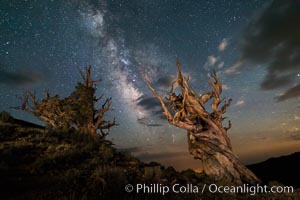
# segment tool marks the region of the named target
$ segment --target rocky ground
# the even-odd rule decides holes
[[[202,174],[196,173],[192,170],[186,170],[179,173],[171,167],[167,168],[157,163],[144,163],[133,157],[127,153],[119,151],[108,141],[88,137],[79,133],[66,131],[52,131],[20,120],[11,119],[0,122],[0,199],[208,199],[300,199],[299,194],[299,190],[294,192],[294,194],[268,195],[264,194],[252,196],[248,195],[225,194],[212,194],[207,191],[195,193],[176,194],[171,192],[163,196],[160,194],[138,194],[135,192],[127,193],[124,187],[128,184],[135,185],[141,183],[149,185],[154,184],[160,184],[164,186],[171,186],[177,183],[181,185],[192,184],[200,188],[205,184],[213,183],[214,182]]]

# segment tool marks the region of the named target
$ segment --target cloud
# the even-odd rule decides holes
[[[286,130],[290,133],[299,133],[300,129],[298,127],[294,126],[287,129],[289,130]]]
[[[300,115],[296,114],[294,116],[294,120],[296,121],[300,121]]]
[[[225,37],[218,46],[218,50],[220,51],[224,51],[227,47],[228,45],[228,41]]]
[[[240,74],[239,68],[243,65],[243,61],[241,60],[238,61],[224,71],[224,73],[229,74]]]
[[[269,73],[265,78],[263,82],[261,84],[261,88],[264,90],[270,90],[279,88],[284,87],[292,83],[291,76],[292,75],[283,75],[271,74]]]
[[[224,67],[224,61],[223,61],[218,64],[218,68],[221,69]]]
[[[293,98],[300,96],[300,84],[298,85],[297,85],[293,87],[288,90],[283,94],[277,97],[277,102],[280,102],[288,99]]]
[[[152,114],[156,116],[158,116],[159,119],[165,120],[166,119],[165,115],[163,115],[164,110],[160,107],[161,108],[155,111],[152,111]]]
[[[173,81],[174,79],[174,77],[172,76],[167,75],[167,76],[160,77],[153,85],[155,86],[153,87],[157,87],[161,89],[170,89]]]
[[[137,106],[138,104],[138,106],[142,106],[144,108],[148,110],[150,110],[156,107],[159,107],[160,106],[160,102],[158,101],[156,97],[149,97],[145,95],[141,96],[138,100]]]
[[[222,86],[223,91],[224,90],[229,90],[230,88],[228,85],[224,84]]]
[[[214,67],[217,62],[219,61],[219,57],[213,56],[215,55],[211,55],[207,57],[207,60],[205,64],[204,63],[204,68],[208,71],[210,71],[212,67]]]
[[[235,106],[241,106],[245,104],[245,101],[244,100],[240,100],[236,102]]]
[[[164,120],[166,119],[162,112],[164,112],[159,101],[156,97],[151,97],[146,95],[142,95],[138,100],[137,102],[137,106],[138,106],[150,113],[149,115],[158,119],[162,119]],[[156,126],[156,125],[148,121],[151,119],[147,118],[140,118],[142,119],[138,119],[138,123],[146,125],[145,124],[152,126]]]
[[[296,134],[290,135],[289,138],[293,140],[300,140],[300,134],[298,133]]]
[[[208,55],[208,60],[207,61],[209,66],[211,66],[216,65],[214,64],[218,61],[218,57],[216,57],[212,55],[210,55],[209,57]]]
[[[2,69],[0,69],[0,84],[2,84],[13,87],[25,87],[33,84],[40,80],[39,79],[37,75],[31,72],[9,72]]]
[[[149,119],[149,118],[144,117],[142,118],[138,118],[137,121],[139,124],[150,127],[156,127],[163,126],[163,125],[159,123],[155,123],[154,121]]]
[[[224,61],[222,61],[220,56],[211,55],[207,57],[207,60],[205,64],[204,63],[204,68],[209,71],[210,71],[212,67],[215,68],[222,69],[224,66]],[[221,43],[220,43],[218,47],[219,51],[224,51],[228,44],[228,42],[226,38],[224,38]]]
[[[150,113],[150,115],[156,117],[160,119],[165,119],[165,118],[162,113],[163,113],[163,111],[161,107],[161,105],[158,99],[151,94],[142,94],[137,100],[137,106],[138,106]],[[169,75],[163,75],[165,76],[160,76],[160,78],[152,84],[153,87],[157,89],[161,92],[164,93],[165,91],[170,89],[173,81],[174,79],[174,77]],[[160,126],[160,124],[155,124],[148,122],[142,122],[143,124],[147,124],[147,126]],[[141,123],[141,122],[142,121],[138,122]]]
[[[300,70],[300,21],[300,1],[286,1],[274,0],[254,19],[251,21],[246,29],[241,45],[241,60],[258,65],[266,66],[267,70],[267,74],[264,80],[261,84],[261,88],[265,90],[277,89],[283,87],[292,86],[295,79]],[[300,95],[300,92],[296,92],[297,88],[292,87],[288,90],[288,94],[280,98],[279,101],[285,100],[289,98],[293,98]]]

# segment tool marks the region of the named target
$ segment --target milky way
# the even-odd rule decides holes
[[[234,124],[230,132],[234,147],[246,162],[256,161],[253,155],[259,155],[257,159],[265,157],[264,150],[254,151],[252,141],[259,146],[268,146],[271,155],[294,150],[299,143],[299,95],[299,55],[290,51],[299,49],[299,37],[292,31],[272,34],[272,30],[278,30],[284,27],[295,32],[300,29],[293,29],[299,20],[299,4],[274,1],[248,1],[242,2],[237,0],[185,1],[176,0],[168,1],[153,0],[147,1],[134,0],[130,1],[113,0],[21,1],[3,0],[0,4],[0,93],[0,110],[7,110],[17,117],[40,123],[33,117],[21,112],[9,109],[19,103],[15,96],[21,94],[25,90],[35,90],[41,98],[46,89],[63,97],[69,95],[80,78],[79,70],[89,65],[93,67],[95,79],[101,79],[97,92],[107,97],[112,97],[112,109],[107,118],[115,118],[120,125],[112,129],[109,138],[113,140],[118,148],[129,148],[143,159],[150,160],[158,160],[166,164],[172,164],[179,168],[193,167],[197,168],[198,163],[194,162],[187,152],[185,131],[169,126],[162,117],[160,105],[146,87],[145,80],[149,81],[163,95],[167,93],[170,84],[176,75],[175,59],[179,57],[184,73],[191,77],[191,86],[200,94],[207,91],[209,87],[206,82],[212,69],[217,71],[223,82],[224,96],[233,98],[233,104],[228,110],[227,116]],[[278,17],[282,20],[278,28],[274,22]],[[179,159],[191,165],[177,164]],[[284,23],[292,18],[294,23]],[[279,57],[286,63],[280,63]]]

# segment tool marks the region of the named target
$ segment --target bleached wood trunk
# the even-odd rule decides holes
[[[197,159],[201,159],[204,174],[212,178],[216,181],[220,181],[235,185],[241,185],[242,183],[246,183],[255,184],[261,182],[254,173],[253,173],[239,161],[238,157],[232,152],[231,145],[227,143],[229,141],[226,137],[227,133],[212,133],[212,131],[206,131],[200,131],[196,133],[188,132],[187,134],[188,140],[188,144],[189,152]]]
[[[223,181],[230,184],[237,185],[244,183],[256,184],[261,181],[248,169],[240,162],[237,156],[233,153],[231,144],[227,132],[231,127],[231,123],[229,120],[227,128],[223,126],[224,114],[225,114],[227,107],[230,106],[232,100],[230,98],[228,101],[220,96],[222,92],[222,84],[215,71],[211,75],[214,81],[209,80],[208,83],[213,89],[209,92],[197,95],[195,91],[189,87],[189,77],[183,76],[180,63],[177,61],[178,74],[177,78],[173,83],[169,95],[166,99],[168,103],[166,106],[165,100],[156,92],[156,90],[148,83],[149,88],[160,102],[164,112],[163,113],[166,117],[169,123],[180,128],[187,130],[189,151],[196,159],[200,159],[203,164],[203,172],[208,176],[217,181]],[[204,105],[212,99],[211,108],[212,112],[208,111]],[[173,91],[175,86],[179,87],[181,91],[181,94],[177,94]]]

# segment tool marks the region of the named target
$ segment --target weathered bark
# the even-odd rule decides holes
[[[223,115],[226,111],[226,108],[231,104],[231,99],[227,100],[219,98],[222,92],[222,84],[214,71],[211,75],[214,80],[214,82],[208,81],[213,90],[199,96],[188,86],[189,77],[185,77],[182,75],[180,63],[177,61],[178,74],[177,78],[173,83],[167,99],[168,104],[167,105],[163,99],[149,83],[147,83],[149,88],[158,99],[159,100],[164,111],[163,113],[166,117],[169,123],[173,125],[187,130],[189,152],[197,159],[202,160],[203,171],[204,173],[217,181],[225,181],[225,182],[238,185],[244,182],[254,184],[261,182],[253,173],[242,164],[240,162],[237,156],[233,153],[231,144],[227,132],[231,127],[231,121],[228,122],[228,127],[223,127],[222,121],[224,120]],[[212,98],[212,105],[211,103],[212,112],[210,113],[206,110],[205,105]],[[176,85],[181,89],[181,94],[175,94],[173,90]]]
[[[193,155],[195,159],[200,159],[202,162],[203,172],[210,177],[212,177],[217,181],[222,181],[236,185],[240,185],[244,182],[254,184],[259,183],[259,179],[247,168],[241,163],[236,155],[232,151],[229,147],[219,142],[225,139],[221,138],[215,138],[210,136],[215,134],[210,131],[201,131],[198,133],[187,132],[188,140],[188,144],[189,152]]]
[[[91,67],[87,67],[85,73],[80,72],[84,83],[78,83],[78,84],[74,92],[69,96],[61,100],[58,95],[51,97],[48,91],[46,91],[45,98],[39,101],[36,97],[36,93],[27,92],[24,96],[20,98],[22,102],[21,106],[13,107],[34,114],[39,119],[45,122],[49,126],[55,129],[67,129],[67,130],[75,128],[81,133],[95,136],[99,134],[103,138],[107,135],[110,128],[116,125],[115,121],[104,120],[104,114],[110,110],[111,102],[111,98],[106,99],[104,103],[100,109],[96,109],[95,104],[103,97],[96,98],[95,95],[96,90],[95,83],[99,81],[92,80],[91,75]]]

